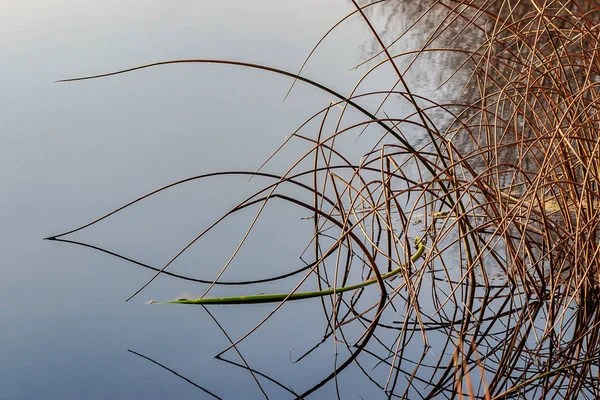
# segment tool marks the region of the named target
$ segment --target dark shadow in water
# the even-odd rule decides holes
[[[271,282],[287,278],[308,270],[314,267],[314,263],[312,263],[288,273],[263,279],[240,281],[229,281],[221,280],[217,281],[194,278],[175,273],[168,271],[162,271],[161,274],[188,281],[200,283],[230,286],[237,286]],[[52,237],[44,239],[47,240],[72,244],[93,249],[142,267],[157,272],[161,271],[160,269],[134,259],[123,255],[98,246],[73,240]]]
[[[167,371],[197,388],[214,398],[221,400],[221,397],[218,396],[210,391],[199,385],[182,375],[170,368],[149,357],[135,351],[128,349],[127,351],[137,356],[147,360]]]

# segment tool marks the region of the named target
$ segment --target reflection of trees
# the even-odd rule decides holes
[[[494,129],[501,129],[490,122],[490,116],[499,117],[494,108],[500,109],[506,118],[501,128],[524,140],[532,139],[531,128],[523,121],[531,123],[547,106],[548,99],[532,99],[522,113],[514,113],[520,102],[509,101],[532,91],[527,85],[528,80],[536,79],[536,91],[553,90],[558,81],[547,76],[548,71],[533,64],[530,71],[537,76],[527,76],[528,70],[521,70],[531,62],[543,63],[552,59],[552,53],[560,48],[569,66],[561,73],[569,75],[560,80],[580,87],[596,79],[593,75],[587,76],[585,60],[572,64],[577,55],[585,51],[593,51],[595,41],[579,42],[575,15],[585,16],[585,21],[590,27],[594,25],[594,12],[599,8],[590,1],[548,1],[544,2],[518,1],[429,1],[417,2],[400,0],[384,2],[371,9],[371,15],[385,21],[384,35],[398,54],[410,54],[404,64],[412,66],[407,71],[408,80],[414,90],[443,103],[462,102],[493,111],[489,114],[468,107],[466,114],[483,127],[493,125]],[[527,156],[515,146],[508,146],[498,152],[502,161],[518,158],[526,170],[536,169],[532,159],[540,157],[533,148]],[[479,129],[475,137],[477,144],[494,147],[489,138],[496,135],[485,129]],[[474,138],[458,134],[454,139],[460,149],[473,149]],[[382,59],[382,52],[373,41],[371,51]],[[543,130],[552,130],[556,121],[548,120]],[[529,31],[530,37],[516,36],[522,31]],[[561,64],[560,58],[555,58],[555,68]],[[502,25],[497,27],[496,17],[500,18]],[[543,18],[538,12],[545,9]]]

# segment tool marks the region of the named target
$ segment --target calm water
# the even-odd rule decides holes
[[[52,83],[58,79],[105,72],[154,61],[181,58],[223,58],[263,63],[294,72],[322,33],[353,8],[340,1],[306,1],[290,5],[275,1],[247,2],[179,1],[175,4],[153,0],[138,2],[107,1],[97,2],[38,1],[5,3],[0,18],[1,65],[0,232],[2,255],[0,287],[0,399],[99,398],[211,398],[207,394],[163,369],[127,351],[132,349],[169,367],[223,398],[264,398],[250,374],[212,357],[229,344],[205,311],[194,307],[146,306],[149,299],[171,299],[184,292],[201,294],[205,287],[162,276],[128,304],[123,301],[152,276],[150,272],[92,250],[41,239],[81,225],[146,192],[176,180],[209,171],[257,168],[300,123],[331,100],[316,90],[298,85],[286,103],[281,101],[291,81],[262,72],[224,66],[196,65],[161,67],[102,80],[65,84]],[[161,195],[73,237],[120,252],[156,266],[163,264],[200,230],[265,181],[228,178],[190,184]],[[290,361],[319,341],[326,326],[318,301],[289,304],[239,348],[252,366],[302,393],[332,370],[334,347],[329,341],[306,362],[295,364]],[[299,219],[307,213],[289,206],[271,206],[226,278],[266,277],[273,271],[287,272],[303,264],[298,258],[311,227]],[[365,27],[357,21],[344,24],[325,42],[303,74],[343,91],[349,91],[362,72],[348,72],[372,46]],[[177,261],[171,270],[210,279],[217,273],[243,234],[253,214],[247,211],[217,230]],[[272,305],[211,308],[232,338],[239,338],[273,309]],[[339,377],[342,398],[381,398],[360,372],[350,370]],[[247,288],[216,288],[211,295],[281,291],[294,286],[294,281]],[[271,399],[291,397],[285,391],[264,379],[260,383]],[[331,383],[313,397],[330,399],[336,392]],[[281,156],[268,168],[279,171],[288,162]],[[283,155],[301,151],[290,146]],[[239,363],[234,352],[227,357]]]

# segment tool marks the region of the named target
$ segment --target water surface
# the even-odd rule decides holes
[[[151,272],[89,249],[46,241],[42,238],[77,227],[157,187],[200,173],[229,169],[256,169],[299,124],[333,99],[314,89],[299,84],[285,103],[281,102],[291,82],[286,78],[229,66],[191,65],[160,67],[101,80],[59,84],[54,80],[104,72],[156,61],[181,58],[222,58],[266,64],[294,72],[323,33],[350,10],[352,5],[333,1],[308,1],[290,5],[275,1],[247,2],[180,1],[176,4],[161,2],[94,2],[41,1],[5,3],[0,21],[2,75],[0,157],[0,235],[3,256],[0,286],[0,360],[0,399],[69,398],[210,398],[207,394],[128,350],[153,358],[223,398],[264,398],[249,373],[212,357],[229,344],[208,314],[196,307],[146,306],[149,299],[171,299],[184,292],[201,293],[207,287],[162,276],[130,302],[123,301],[152,276]],[[121,253],[160,267],[204,227],[265,181],[225,178],[192,183],[161,194],[74,237]],[[333,370],[335,346],[327,342],[305,362],[295,364],[291,361],[319,341],[326,326],[318,301],[289,304],[239,348],[252,366],[301,393]],[[268,209],[247,245],[224,278],[248,279],[291,270],[303,265],[298,256],[312,227],[300,220],[307,212],[277,203]],[[370,53],[373,42],[361,21],[346,22],[323,44],[303,73],[342,92],[349,91],[362,72],[348,70]],[[248,210],[221,227],[179,259],[171,270],[210,279],[218,272],[239,241],[254,214]],[[213,308],[213,312],[232,338],[240,337],[273,309],[271,305]],[[351,370],[339,377],[342,398],[383,398],[359,371]],[[288,290],[295,285],[294,280],[248,288],[215,288],[213,296]],[[280,170],[303,149],[290,146],[266,170]],[[260,383],[272,399],[291,395],[263,378]],[[331,398],[336,392],[331,383],[314,398]],[[234,353],[227,353],[236,363],[240,361]]]

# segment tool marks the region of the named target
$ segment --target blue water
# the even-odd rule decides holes
[[[128,303],[124,301],[153,276],[154,272],[88,248],[41,239],[79,227],[150,191],[175,181],[208,172],[228,170],[256,170],[305,120],[336,98],[299,83],[284,103],[291,79],[235,66],[194,64],[163,66],[103,79],[69,83],[53,83],[60,79],[103,73],[158,61],[186,58],[226,59],[264,64],[295,73],[321,35],[354,8],[350,2],[313,0],[291,4],[270,0],[255,2],[182,0],[175,3],[155,0],[140,2],[105,1],[97,3],[35,0],[4,5],[0,16],[1,82],[0,107],[0,239],[2,255],[0,287],[0,399],[114,399],[213,398],[207,391],[225,399],[294,398],[285,388],[302,393],[330,374],[349,354],[343,343],[329,339],[301,362],[293,362],[320,341],[328,325],[319,300],[288,303],[238,347],[246,363],[286,388],[264,377],[254,378],[248,371],[213,358],[231,344],[205,309],[193,306],[147,305],[148,300],[165,300],[202,294],[208,286],[161,276]],[[246,176],[200,179],[158,194],[89,228],[69,236],[160,268],[221,214],[270,181]],[[275,200],[267,206],[242,249],[223,275],[223,280],[259,279],[286,273],[305,265],[299,256],[313,235],[309,211]],[[302,74],[346,95],[373,63],[359,70],[349,70],[378,49],[364,22],[356,17],[340,25],[314,55]],[[212,281],[235,250],[257,212],[257,207],[239,212],[196,243],[167,269],[172,272]],[[354,365],[310,398],[376,399],[387,397]],[[275,304],[209,308],[232,340],[240,339],[274,309]],[[444,78],[427,59],[406,75],[415,93],[430,94]],[[214,287],[210,296],[287,292],[299,282],[296,277],[277,282],[243,287]],[[380,137],[368,133],[362,136],[343,135],[335,144],[346,156],[360,158]],[[311,145],[297,140],[285,146],[263,171],[281,173]],[[389,89],[396,78],[390,67],[365,80],[363,91]],[[383,385],[388,373],[373,357],[363,356],[360,365]],[[383,11],[370,14],[378,28],[387,28],[392,20]],[[348,343],[357,341],[364,329],[358,323],[346,329]],[[423,344],[417,338],[404,353],[420,358]],[[318,118],[301,133],[314,138],[320,122]],[[400,116],[411,113],[399,99],[392,111]],[[346,126],[365,119],[349,111],[344,118]],[[380,337],[393,345],[397,332],[383,330]],[[460,91],[445,88],[431,95],[437,99]],[[409,128],[402,133],[417,144],[421,138]],[[360,104],[374,110],[379,101],[360,99]],[[223,357],[238,363],[243,362],[233,350]],[[195,383],[189,382],[143,357],[148,357]],[[387,321],[403,319],[388,307]],[[430,353],[425,360],[434,364],[439,354]],[[376,303],[377,290],[363,296]],[[397,384],[403,393],[406,382],[402,376]],[[301,288],[315,289],[314,279]],[[408,26],[398,14],[398,26]],[[325,124],[332,129],[337,117]]]
[[[265,73],[224,66],[194,65],[162,67],[102,80],[57,85],[54,80],[104,72],[155,61],[180,58],[225,58],[266,64],[295,71],[320,35],[351,9],[351,5],[334,1],[308,1],[290,5],[271,0],[259,2],[160,1],[132,2],[108,1],[96,2],[38,1],[5,3],[0,17],[1,73],[0,115],[2,122],[0,141],[0,239],[2,255],[0,287],[0,399],[114,399],[211,398],[206,393],[154,364],[127,351],[131,349],[165,365],[223,398],[265,398],[249,373],[212,358],[229,344],[204,310],[192,307],[148,306],[149,299],[171,299],[184,292],[203,293],[204,287],[162,276],[129,303],[124,300],[153,275],[149,271],[87,248],[47,241],[42,238],[77,227],[153,189],[188,176],[224,169],[256,169],[302,121],[331,99],[314,89],[298,85],[290,98],[282,104],[290,80]],[[72,237],[109,248],[155,266],[162,265],[220,213],[233,206],[260,183],[228,178],[187,185],[159,196]],[[289,304],[239,348],[251,365],[301,392],[332,371],[334,347],[329,343],[306,362],[293,364],[291,358],[319,341],[325,326],[319,302]],[[272,206],[254,234],[226,278],[268,277],[273,271],[286,272],[303,265],[298,257],[311,227],[298,221],[307,212],[283,205]],[[341,90],[349,90],[359,74],[346,71],[361,59],[367,30],[349,22],[329,38],[304,73]],[[247,211],[218,230],[175,263],[172,270],[210,279],[217,273],[242,236],[253,214]],[[211,309],[233,338],[238,338],[260,321],[274,306],[262,305]],[[380,397],[359,373],[351,372],[340,377],[343,398]],[[294,286],[294,280],[250,288],[216,288],[212,295],[280,291]],[[260,383],[270,398],[285,398],[291,395],[263,378]],[[331,383],[314,397],[329,398],[336,392]],[[274,171],[286,164],[281,157],[267,167]],[[239,362],[233,351],[227,356]]]

